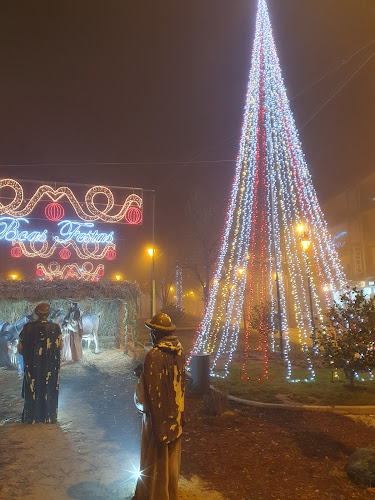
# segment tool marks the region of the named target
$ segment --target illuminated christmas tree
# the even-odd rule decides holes
[[[259,0],[256,22],[256,29],[240,145],[233,185],[216,268],[205,313],[197,333],[192,353],[210,352],[212,362],[212,375],[226,377],[232,360],[242,363],[242,379],[259,379],[268,378],[270,359],[281,359],[281,366],[285,366],[285,376],[289,381],[311,380],[315,377],[314,360],[317,349],[315,332],[332,300],[338,297],[346,285],[346,279],[320,207],[304,157],[284,85],[265,0]],[[255,375],[251,368],[253,360],[258,367]]]

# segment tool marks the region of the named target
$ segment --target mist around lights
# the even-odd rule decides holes
[[[317,324],[322,324],[325,310],[347,285],[346,279],[316,195],[303,153],[284,85],[265,0],[258,0],[257,22],[241,137],[235,172],[219,254],[206,308],[196,336],[192,353],[210,352],[212,361],[211,372],[212,376],[227,377],[234,356],[239,360],[237,349],[244,315],[248,326],[241,341],[244,346],[241,375],[243,379],[251,379],[248,368],[254,350],[263,358],[263,379],[268,379],[269,353],[279,353],[284,362],[286,379],[292,382],[313,380],[315,376],[313,360],[316,349],[313,341]],[[304,361],[304,374],[296,377],[291,355],[291,326],[297,331],[297,338]],[[256,345],[252,341],[254,334],[250,326],[256,318],[258,323]],[[298,227],[304,227],[304,245]]]

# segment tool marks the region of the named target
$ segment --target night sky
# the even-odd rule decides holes
[[[183,232],[185,203],[193,191],[208,197],[208,203],[226,202],[233,176],[243,112],[255,23],[256,0],[89,0],[31,1],[3,0],[0,4],[0,103],[0,176],[69,182],[143,187],[157,190],[156,234],[159,245],[166,247]],[[375,162],[375,54],[375,21],[375,0],[267,0],[286,87],[318,197],[322,202],[348,185],[356,177],[372,172]],[[150,205],[146,198],[143,241],[149,237]],[[311,119],[328,98],[349,78],[353,77],[315,117]],[[93,165],[120,161],[124,165]],[[23,164],[45,164],[49,166],[20,166]],[[317,85],[309,86],[325,74]]]

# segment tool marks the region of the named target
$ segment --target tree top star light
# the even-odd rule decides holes
[[[314,355],[317,351],[315,329],[323,320],[324,312],[346,286],[346,279],[316,195],[301,146],[284,85],[265,0],[259,0],[256,21],[256,28],[241,138],[234,179],[216,268],[205,312],[196,336],[192,353],[210,352],[212,361],[211,374],[224,377],[228,374],[231,361],[241,362],[243,379],[268,379],[269,360],[280,357],[285,367],[285,377],[291,381],[308,381],[314,378]],[[261,360],[262,372],[254,376],[249,361],[254,359]]]

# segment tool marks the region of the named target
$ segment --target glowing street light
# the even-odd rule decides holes
[[[310,246],[310,241],[304,233],[302,236],[301,245],[304,250],[308,250]]]
[[[19,278],[18,274],[14,273],[10,274],[10,279],[13,280],[18,280]]]
[[[302,246],[305,251],[308,250],[308,249],[310,245],[310,241],[306,239],[303,239],[301,242]]]
[[[310,248],[310,243],[306,229],[304,225],[300,224],[297,228],[298,233],[299,231],[301,242],[301,244],[304,250],[308,250],[309,246]]]
[[[116,274],[115,276],[115,280],[118,281],[122,281],[123,279],[123,278],[121,274]]]
[[[306,253],[310,246],[310,241],[306,232],[304,226],[298,226],[298,230],[300,234],[301,240],[301,245],[304,251],[304,255],[306,266],[307,277],[309,296],[312,333],[311,337],[313,342],[313,350],[316,351],[316,344],[315,325],[314,312],[313,307],[312,292],[310,274],[309,264],[307,256],[307,253]]]

